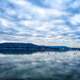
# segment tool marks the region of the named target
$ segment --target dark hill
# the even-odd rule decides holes
[[[7,54],[11,53],[12,54],[20,54],[24,53],[29,54],[37,52],[45,52],[50,51],[63,52],[73,50],[80,50],[80,48],[72,48],[64,46],[43,46],[37,45],[30,43],[1,43],[0,46],[0,53]]]

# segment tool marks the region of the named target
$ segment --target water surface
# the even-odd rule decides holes
[[[11,79],[16,80],[14,79],[21,80],[19,79],[26,80],[80,80],[80,52],[76,51],[73,52],[73,51],[69,52],[66,52],[62,53],[56,52],[52,52],[38,53],[27,55],[28,54],[20,55],[5,55],[1,53],[0,56],[0,79],[7,80],[7,79],[9,80],[13,80]]]

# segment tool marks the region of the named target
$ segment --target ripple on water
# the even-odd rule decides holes
[[[28,55],[6,55],[0,54],[0,78],[13,79],[11,78],[20,79],[25,79],[25,80],[29,78],[30,79],[50,79],[65,80],[63,79],[68,80],[66,79],[73,80],[78,80],[80,79],[79,75],[80,73],[80,52],[73,52],[57,53],[59,52],[53,53],[55,52],[50,52],[49,55],[46,51],[46,53],[40,53]]]

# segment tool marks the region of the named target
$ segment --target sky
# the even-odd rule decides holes
[[[80,47],[80,0],[0,0],[0,42],[20,42],[29,43],[33,43],[41,45],[63,45],[76,47]]]

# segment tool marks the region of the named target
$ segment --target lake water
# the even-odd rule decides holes
[[[51,52],[47,53],[49,52],[41,53],[36,53],[29,55],[26,54],[22,55],[5,55],[1,53],[0,56],[0,80],[80,80],[80,52],[78,51],[72,51],[70,52],[66,52],[62,53],[56,52]]]

